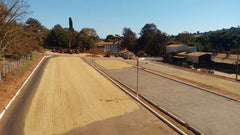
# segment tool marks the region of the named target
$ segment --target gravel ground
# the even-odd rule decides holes
[[[24,130],[25,135],[43,135],[62,134],[66,135],[85,134],[110,135],[138,134],[177,134],[174,131],[144,108],[119,89],[91,67],[84,62],[78,57],[56,57],[50,59],[43,74],[43,75],[36,92],[33,98],[32,103],[26,116]]]

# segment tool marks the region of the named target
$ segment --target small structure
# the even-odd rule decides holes
[[[212,53],[204,52],[193,52],[188,54],[187,55],[187,61],[188,63],[192,63],[196,65],[201,67],[205,66],[209,66],[211,62],[211,59]]]
[[[184,64],[182,63],[186,63],[187,59],[187,52],[184,51],[184,52],[177,53],[174,57],[173,55],[173,62],[179,65]]]
[[[101,49],[105,52],[109,52],[114,53],[115,52],[119,52],[119,43],[117,42],[109,42],[101,41],[99,42],[98,42],[94,45],[98,48]]]
[[[171,44],[173,45],[168,45],[166,48],[166,56],[168,61],[178,64],[182,64],[181,63],[186,61],[186,53],[196,52],[197,50],[197,48],[195,46],[191,47],[187,45],[181,44]],[[184,55],[179,54],[181,55],[178,54],[181,53],[184,52]]]
[[[235,54],[230,54],[220,53],[216,55],[212,60],[214,63],[214,67],[217,71],[218,70],[229,73],[235,73],[236,71],[236,65],[238,60],[238,56]],[[238,61],[238,65],[240,64]],[[240,70],[240,66],[238,66],[239,68]]]
[[[104,50],[104,45],[107,43],[103,41],[98,41],[100,42],[95,43],[95,46],[96,48]]]
[[[197,52],[197,47],[195,46],[189,46],[188,51],[188,52],[192,53],[190,52]]]
[[[140,57],[139,60],[143,60],[154,61],[163,61],[163,57]]]
[[[125,49],[123,50],[122,50],[119,52],[120,56],[126,59],[134,59],[135,57],[134,53],[126,49]]]

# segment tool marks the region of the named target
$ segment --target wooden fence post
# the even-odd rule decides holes
[[[6,74],[8,74],[8,65],[5,65],[6,69]]]
[[[11,64],[12,63],[8,64],[9,68],[9,73],[11,73]]]
[[[3,77],[6,77],[5,70],[5,66],[1,67],[3,68]]]

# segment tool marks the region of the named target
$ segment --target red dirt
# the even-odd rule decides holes
[[[38,56],[34,58],[31,62],[31,65],[29,69],[25,70],[23,74],[19,73],[20,72],[15,72],[15,75],[12,75],[10,72],[6,78],[2,78],[2,80],[0,82],[0,112],[4,109],[11,99],[27,78],[31,73],[32,71],[36,66],[39,62],[43,56],[44,55],[40,54]],[[17,68],[13,70],[19,70],[17,69],[22,67],[20,67]]]

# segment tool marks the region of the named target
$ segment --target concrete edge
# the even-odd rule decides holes
[[[12,103],[24,87],[26,84],[30,79],[35,72],[38,68],[44,59],[48,57],[51,57],[51,55],[47,56],[43,56],[39,63],[38,64],[31,73],[21,86],[12,98],[7,105],[0,114],[0,120],[1,120],[7,110],[11,105]]]
[[[169,121],[162,116],[152,109],[147,105],[140,100],[129,92],[124,88],[117,83],[117,82],[112,79],[106,74],[93,65],[89,63],[85,60],[81,58],[82,60],[92,67],[98,72],[103,75],[103,76],[109,80],[115,85],[125,92],[127,94],[133,98],[135,100],[141,104],[147,109],[151,112],[162,121],[169,126],[175,131],[181,135],[187,135],[186,133],[181,130]],[[139,95],[139,96],[143,97],[140,95]],[[132,90],[131,87],[130,89]],[[133,92],[135,92],[134,90]]]

